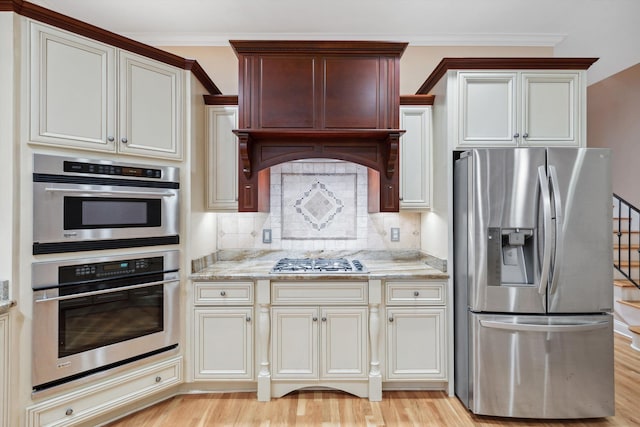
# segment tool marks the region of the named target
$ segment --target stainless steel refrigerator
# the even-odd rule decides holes
[[[455,394],[474,414],[530,418],[586,418],[612,416],[614,412],[612,225],[610,152],[606,149],[566,148],[517,148],[513,149],[476,149],[462,153],[454,165],[454,269],[455,331]]]

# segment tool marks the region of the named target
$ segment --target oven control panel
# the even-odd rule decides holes
[[[146,168],[140,167],[123,166],[115,164],[108,164],[84,162],[72,161],[63,161],[64,172],[68,172],[88,174],[126,176],[150,178],[162,178],[162,173],[161,169]]]
[[[63,266],[59,267],[59,284],[83,281],[89,281],[95,279],[106,279],[139,274],[157,273],[163,271],[163,257],[152,257],[148,258],[127,259],[114,261],[80,264]]]

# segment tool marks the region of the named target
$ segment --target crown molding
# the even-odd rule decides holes
[[[155,46],[229,46],[229,40],[315,40],[338,41],[348,40],[353,41],[387,41],[400,40],[412,46],[519,46],[542,47],[554,47],[566,39],[566,34],[499,33],[493,34],[441,34],[427,35],[393,34],[320,33],[227,33],[223,34],[215,33],[183,32],[131,32],[122,34],[137,41]]]

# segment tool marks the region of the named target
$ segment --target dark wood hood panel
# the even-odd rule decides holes
[[[399,211],[398,161],[399,141],[403,131],[399,129],[399,61],[407,43],[377,42],[286,41],[230,41],[239,60],[239,129],[234,130],[239,139],[239,211],[251,211],[264,204],[259,201],[262,196],[258,176],[265,169],[286,161],[314,158],[327,158],[355,162],[378,172],[376,185],[370,188],[379,189],[380,200],[378,204],[380,211]]]

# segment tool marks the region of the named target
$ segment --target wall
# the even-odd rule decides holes
[[[612,149],[612,155],[613,171],[612,175],[613,191],[636,206],[640,208],[640,189],[637,185],[640,181],[640,103],[640,63],[611,76],[587,88],[587,144],[591,147],[603,147]]]
[[[270,213],[241,213],[217,214],[217,233],[218,249],[318,250],[399,249],[420,249],[420,213],[384,213],[368,214],[367,209],[367,168],[354,163],[323,159],[282,163],[270,168]],[[390,227],[400,228],[400,242],[390,242]],[[263,229],[271,230],[272,243],[262,243]]]

